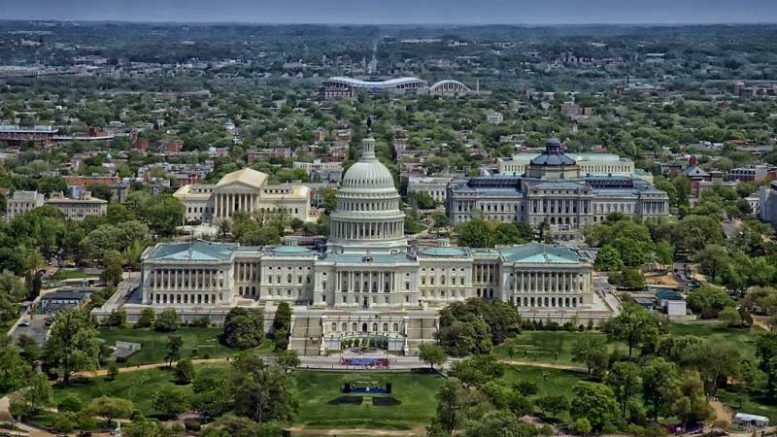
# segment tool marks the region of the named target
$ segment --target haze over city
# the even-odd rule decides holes
[[[380,24],[442,24],[449,23],[472,24],[540,24],[637,23],[719,23],[772,22],[777,20],[777,1],[767,0],[593,0],[588,1],[568,0],[535,1],[531,0],[486,0],[477,2],[460,0],[397,0],[393,1],[367,0],[320,1],[314,0],[232,0],[215,2],[210,0],[41,0],[23,1],[3,0],[0,4],[0,18],[9,19],[84,20],[206,22],[303,23]]]

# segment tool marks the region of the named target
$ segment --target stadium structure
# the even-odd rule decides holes
[[[373,94],[384,93],[399,95],[424,95],[459,96],[479,94],[479,85],[473,90],[460,81],[447,79],[439,81],[431,85],[425,80],[415,77],[403,77],[380,80],[368,80],[346,77],[331,77],[323,82],[320,92],[322,97],[326,99],[347,98],[355,98],[361,91]]]

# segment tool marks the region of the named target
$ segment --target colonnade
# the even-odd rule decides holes
[[[404,223],[403,219],[396,221],[374,222],[336,222],[332,224],[333,237],[347,239],[353,239],[366,240],[375,239],[396,238],[402,236]]]
[[[151,288],[155,290],[179,290],[202,289],[223,289],[226,285],[225,271],[221,269],[163,269],[158,268],[149,273],[151,277],[150,282]]]
[[[390,292],[395,289],[395,282],[396,276],[395,272],[371,271],[341,271],[336,273],[336,290],[343,292],[362,292],[367,293]]]
[[[577,272],[516,272],[511,274],[512,288],[514,292],[560,293],[567,292],[582,292],[587,290],[586,284],[584,278],[579,276]]]
[[[258,205],[258,197],[256,194],[238,193],[213,193],[214,205],[214,218],[228,218],[238,211],[254,211]]]

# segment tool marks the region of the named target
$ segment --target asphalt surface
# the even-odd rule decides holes
[[[34,315],[30,320],[30,316],[26,314],[22,316],[21,321],[12,332],[11,337],[15,340],[19,338],[20,336],[25,335],[34,339],[41,347],[45,342],[47,333],[49,329],[45,324],[46,319],[50,316],[44,315]],[[23,326],[25,322],[29,322],[29,326]]]

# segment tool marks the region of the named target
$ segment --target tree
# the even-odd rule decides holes
[[[537,434],[537,430],[533,425],[520,421],[516,416],[509,412],[501,411],[492,411],[478,420],[473,422],[468,425],[463,434],[464,437],[532,437]]]
[[[415,205],[418,209],[425,210],[434,209],[438,203],[434,199],[429,193],[425,192],[414,192],[410,194],[410,199]]]
[[[718,316],[719,320],[727,322],[730,327],[737,327],[742,325],[742,317],[740,313],[736,308],[732,307],[726,307],[719,312]]]
[[[134,326],[136,328],[144,328],[151,327],[155,322],[156,314],[152,308],[144,308],[141,312],[138,320]]]
[[[693,259],[698,262],[702,273],[710,276],[712,282],[715,282],[719,278],[719,273],[730,267],[731,259],[728,250],[723,245],[711,244],[693,254]]]
[[[717,243],[721,241],[723,237],[723,230],[719,219],[710,216],[692,215],[688,215],[678,222],[673,233],[673,239],[680,250],[690,254],[696,253],[708,245]]]
[[[272,421],[290,421],[299,409],[299,403],[293,391],[293,382],[280,367],[265,364],[260,355],[249,351],[239,354],[232,363],[230,375],[230,386],[235,399],[234,409],[237,414],[246,416],[252,420],[261,423]]]
[[[655,250],[656,258],[658,263],[664,265],[671,265],[674,260],[675,247],[669,241],[663,240],[659,240],[655,245]]]
[[[20,419],[34,415],[43,407],[51,405],[52,391],[50,385],[43,374],[37,374],[32,376],[28,382],[26,387],[10,395],[9,404],[9,411],[12,416]]]
[[[625,418],[627,404],[638,392],[642,383],[641,372],[640,367],[636,364],[632,362],[617,362],[612,367],[606,378],[606,383],[613,389],[616,399],[621,404],[621,414]]]
[[[192,383],[195,378],[195,370],[192,361],[189,359],[184,359],[177,362],[175,370],[176,377],[176,381],[180,384],[188,384]]]
[[[659,357],[654,357],[645,362],[642,367],[642,392],[646,403],[650,404],[654,420],[658,420],[658,416],[663,413],[667,412],[678,395],[678,382],[677,369],[675,364]]]
[[[705,285],[691,291],[688,295],[686,300],[689,308],[696,313],[701,313],[703,318],[712,318],[717,317],[720,311],[727,307],[733,307],[737,304],[726,291],[716,287]]]
[[[549,394],[541,397],[536,400],[536,405],[544,412],[549,413],[554,416],[556,416],[563,411],[567,411],[570,407],[569,401],[566,396]]]
[[[735,377],[742,361],[742,355],[738,346],[728,342],[722,342],[718,340],[705,339],[703,342],[690,346],[687,351],[681,362],[687,366],[696,369],[704,382],[704,392],[712,396],[716,396],[718,385],[718,381],[726,379],[729,377]]]
[[[33,373],[33,369],[32,365],[24,360],[18,347],[12,343],[10,337],[0,337],[0,368],[0,392],[4,393],[13,391],[23,386],[29,379]]]
[[[180,325],[181,321],[179,316],[175,309],[171,308],[165,308],[159,315],[154,323],[154,330],[160,332],[172,332],[177,330]]]
[[[169,236],[174,235],[176,227],[183,224],[186,208],[178,199],[169,194],[162,194],[162,195],[150,197],[142,206],[138,216],[142,218],[153,232],[162,236]]]
[[[35,367],[42,356],[42,351],[35,339],[26,335],[20,335],[16,341],[16,346],[19,348],[21,357],[31,366]],[[0,340],[0,344],[2,344],[2,340]]]
[[[658,316],[643,309],[636,305],[625,305],[621,313],[617,316],[609,320],[605,326],[606,330],[611,338],[615,340],[624,341],[628,346],[628,355],[630,361],[633,354],[633,348],[644,344],[655,343],[662,327]]]
[[[60,412],[80,412],[84,407],[82,401],[76,396],[70,393],[60,400],[57,407]]]
[[[183,343],[181,336],[169,336],[168,339],[166,351],[166,359],[168,363],[168,367],[172,367],[172,362],[176,360],[180,357],[180,351],[182,347]]]
[[[231,309],[226,318],[223,327],[222,340],[228,347],[239,349],[248,349],[258,346],[262,341],[264,337],[264,332],[263,311],[250,309],[238,307]]]
[[[505,368],[494,355],[477,355],[467,359],[454,362],[451,374],[466,384],[476,386],[481,386],[490,381],[500,378],[504,374]]]
[[[435,365],[440,365],[444,364],[447,358],[444,348],[438,345],[432,344],[423,344],[419,346],[419,358],[426,363],[430,365],[433,370]]]
[[[127,314],[124,309],[116,310],[114,308],[104,322],[104,326],[121,327],[125,327],[127,320]]]
[[[0,275],[0,322],[6,322],[18,318],[20,310],[19,304],[26,296],[24,283],[10,271],[4,270]]]
[[[715,415],[707,400],[701,379],[696,372],[687,372],[682,376],[678,389],[678,397],[671,407],[672,413],[676,415],[685,427],[694,423],[705,422]]]
[[[587,418],[594,430],[601,430],[605,425],[618,418],[619,414],[619,408],[612,390],[607,386],[600,384],[588,382],[578,382],[573,389],[573,393],[572,400],[570,404],[570,414],[574,419]]]
[[[482,220],[473,220],[471,221],[457,226],[456,231],[458,235],[459,245],[472,248],[478,248],[493,247],[493,241],[490,228],[486,222]]]
[[[277,423],[257,423],[249,419],[238,417],[221,417],[202,431],[202,437],[282,437],[285,433]]]
[[[121,398],[102,396],[92,400],[86,410],[88,415],[95,416],[104,417],[106,420],[107,427],[111,428],[113,419],[127,419],[131,417],[135,408],[134,404],[130,401]]]
[[[597,269],[604,271],[619,271],[623,269],[624,265],[620,257],[620,254],[616,249],[609,245],[604,245],[597,253],[594,264]]]
[[[114,365],[111,365],[108,369],[108,373],[106,379],[110,381],[115,381],[119,374],[119,370],[118,366]]]
[[[300,359],[296,350],[283,350],[277,353],[277,361],[279,366],[286,368],[292,368],[300,366]]]
[[[194,409],[209,417],[215,417],[220,415],[231,409],[233,404],[231,389],[229,385],[224,383],[222,373],[216,369],[210,368],[206,368],[200,370],[196,375],[192,386],[192,390],[194,394],[192,405]]]
[[[152,402],[153,408],[157,410],[165,417],[172,418],[187,411],[190,407],[191,400],[186,390],[172,385],[165,385],[158,390],[155,395]]]
[[[285,350],[288,346],[288,338],[291,327],[291,318],[292,312],[290,306],[285,302],[281,302],[276,309],[273,322],[273,335],[275,342],[275,350]]]
[[[585,363],[588,368],[588,374],[593,376],[598,379],[601,379],[608,366],[609,358],[609,353],[607,348],[606,339],[598,335],[586,335],[578,338],[572,347],[572,360]]]
[[[459,388],[458,384],[452,381],[446,381],[440,388],[436,396],[438,401],[436,417],[437,422],[445,433],[451,434],[455,428],[457,423],[458,395]]]
[[[113,250],[105,251],[104,260],[104,269],[99,277],[107,284],[115,286],[119,284],[122,280],[124,259],[119,251]]]
[[[95,330],[91,325],[88,314],[79,309],[65,309],[56,314],[45,348],[45,362],[48,367],[58,371],[67,385],[73,372],[84,370],[92,370],[98,368],[99,346]]]

